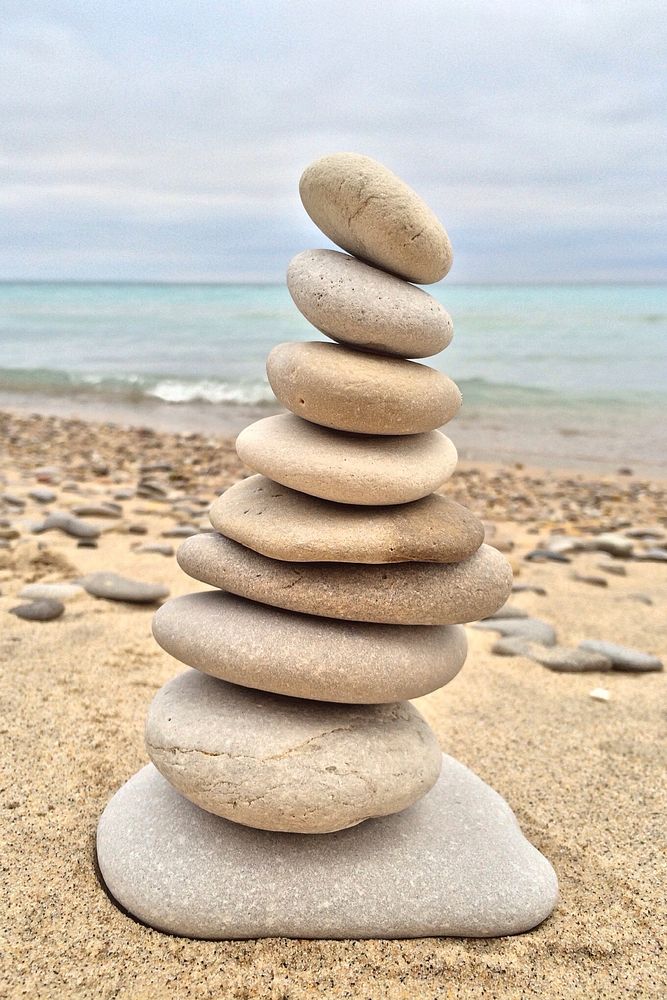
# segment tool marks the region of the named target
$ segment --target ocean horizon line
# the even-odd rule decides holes
[[[126,286],[141,287],[285,287],[285,280],[235,280],[125,279],[96,279],[0,278],[0,286],[49,286],[54,285],[74,287],[95,286],[120,287]],[[667,278],[663,279],[629,279],[551,280],[503,281],[498,280],[482,281],[464,281],[446,280],[424,287],[444,287],[445,281],[447,287],[466,288],[530,288],[555,287],[667,287]]]

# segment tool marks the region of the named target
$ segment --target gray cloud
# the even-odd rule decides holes
[[[1,277],[200,279],[281,278],[289,255],[305,245],[326,245],[298,203],[297,178],[309,160],[334,149],[356,149],[377,157],[410,181],[441,215],[456,247],[453,280],[636,279],[664,276],[663,152],[665,95],[660,90],[664,11],[658,2],[565,2],[557,7],[520,0],[404,0],[197,2],[6,3],[0,38],[0,208],[7,230],[0,243]]]

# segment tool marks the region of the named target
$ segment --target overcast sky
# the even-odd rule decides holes
[[[279,0],[130,0],[3,2],[0,27],[0,277],[25,279],[282,280],[287,260],[301,248],[329,245],[306,216],[298,197],[298,178],[308,162],[329,151],[352,150],[375,156],[413,185],[443,220],[454,246],[453,281],[610,280],[665,278],[665,157],[664,0],[564,0],[559,5],[532,0]]]

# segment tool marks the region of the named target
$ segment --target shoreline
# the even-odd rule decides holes
[[[667,455],[660,423],[651,411],[633,411],[633,420],[629,421],[627,412],[592,408],[585,411],[548,407],[519,408],[482,406],[464,403],[462,410],[451,423],[442,428],[455,444],[462,462],[478,462],[615,476],[622,469],[637,475],[659,480],[667,479]],[[172,404],[156,400],[135,403],[60,396],[37,396],[0,391],[0,411],[21,416],[50,417],[174,434],[198,434],[232,439],[250,422],[282,411],[279,405],[187,403]]]
[[[6,444],[0,460],[0,494],[8,476],[3,476],[3,465],[23,478],[32,476],[31,469],[58,467],[60,480],[101,482],[98,492],[111,475],[113,483],[137,482],[154,467],[159,478],[213,499],[223,489],[254,472],[239,460],[235,448],[235,435],[207,430],[170,430],[138,424],[118,423],[0,408],[0,437]],[[667,504],[667,475],[653,476],[636,467],[634,471],[578,467],[574,463],[548,466],[529,460],[509,462],[499,453],[479,459],[469,458],[461,449],[456,470],[440,491],[475,511],[482,520],[529,524],[551,532],[561,524],[576,531],[614,531],[624,524],[613,513],[622,503],[646,524],[662,522]]]

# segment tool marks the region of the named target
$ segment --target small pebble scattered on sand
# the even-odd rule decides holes
[[[546,549],[533,549],[524,556],[525,561],[538,562],[551,561],[561,563],[570,563],[571,559],[567,556],[559,552],[553,551]]]
[[[35,488],[29,491],[29,497],[37,502],[41,504],[49,504],[56,500],[57,494],[53,490],[46,487],[42,487],[40,488]]]
[[[615,643],[596,640],[586,640],[579,643],[580,649],[603,655],[609,659],[614,669],[640,672],[651,671],[663,671],[664,664],[657,656]]]
[[[109,600],[143,604],[153,604],[169,596],[169,588],[161,584],[148,583],[127,578],[112,572],[96,572],[83,577],[78,582],[92,596]]]
[[[72,514],[58,511],[48,515],[38,530],[38,533],[46,532],[54,530],[59,530],[70,536],[81,539],[95,539],[102,533],[99,527]]]
[[[81,517],[118,518],[122,517],[122,508],[117,504],[106,503],[102,504],[84,504],[73,507],[72,512],[77,516]]]
[[[627,576],[627,569],[622,563],[614,562],[604,562],[596,564],[597,568],[609,574],[617,576]]]
[[[33,600],[28,603],[22,604],[9,609],[11,614],[23,619],[33,621],[50,621],[59,617],[64,613],[65,607],[62,602],[51,598],[44,597]]]
[[[18,597],[31,600],[44,599],[52,599],[57,601],[66,602],[73,600],[85,595],[85,589],[77,584],[61,583],[32,583],[25,586],[20,590]]]
[[[138,553],[153,554],[157,554],[168,557],[173,557],[175,553],[175,550],[173,546],[168,544],[152,543],[147,544],[143,544],[136,547],[133,546],[133,551]]]
[[[476,629],[486,629],[499,632],[502,636],[522,639],[528,642],[535,642],[545,646],[552,646],[556,644],[556,632],[553,625],[540,619],[526,618],[491,619],[475,622],[472,627]]]
[[[536,645],[530,645],[524,654],[534,661],[554,671],[573,673],[596,671],[606,671],[612,668],[611,660],[601,653],[558,646],[544,649]]]
[[[577,572],[573,572],[571,575],[571,579],[577,582],[584,583],[592,586],[603,587],[608,587],[609,582],[606,578],[592,574],[585,574]]]

